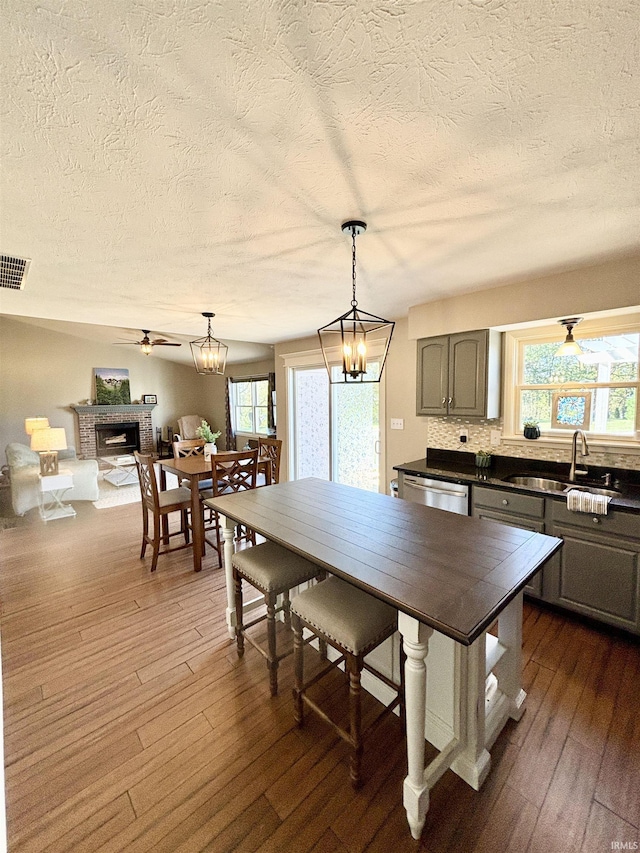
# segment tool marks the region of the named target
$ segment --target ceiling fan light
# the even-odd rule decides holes
[[[210,312],[203,312],[202,316],[208,318],[208,330],[206,336],[195,340],[190,343],[195,368],[197,373],[204,375],[224,374],[225,370],[228,351],[228,346],[212,337],[211,330],[211,319],[216,315]]]
[[[143,341],[141,345],[141,352],[146,355],[147,355],[151,354],[153,347],[151,343],[147,341]]]

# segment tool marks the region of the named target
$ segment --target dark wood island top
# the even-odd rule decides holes
[[[528,581],[562,545],[561,539],[418,505],[387,496],[317,479],[309,478],[207,500],[207,504],[219,512],[312,561],[464,645],[470,645],[484,632]]]

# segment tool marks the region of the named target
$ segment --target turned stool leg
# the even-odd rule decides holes
[[[267,614],[267,626],[268,652],[267,663],[269,671],[270,686],[271,696],[276,696],[278,688],[278,663],[276,645],[276,624],[275,620],[276,598],[275,593],[271,592],[266,594]]]
[[[346,654],[346,667],[348,671],[349,677],[350,731],[353,749],[350,761],[350,778],[352,786],[356,789],[360,787],[361,779],[362,742],[361,733],[361,681],[359,659],[352,655]]]
[[[283,594],[282,606],[285,625],[290,629],[291,627],[290,595],[290,591],[286,590]]]
[[[237,647],[237,653],[240,658],[244,653],[243,613],[242,579],[234,568],[233,572],[235,595],[235,609],[236,619],[235,632]]]
[[[303,658],[304,652],[303,631],[300,618],[296,614],[292,614],[292,625],[294,636],[294,667],[295,685],[293,690],[294,702],[294,716],[296,723],[300,728],[303,724],[303,709],[302,690],[304,683],[304,662]]]

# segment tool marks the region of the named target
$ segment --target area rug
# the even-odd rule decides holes
[[[141,501],[139,484],[117,487],[108,482],[101,479],[99,482],[99,496],[98,500],[93,502],[93,506],[99,509],[109,508]]]
[[[103,474],[101,473],[99,479],[99,497],[97,501],[93,502],[93,506],[98,509],[109,508],[141,501],[140,488],[138,484],[123,486],[118,487],[103,479]],[[174,474],[167,473],[167,488],[169,489],[177,487],[177,479]]]

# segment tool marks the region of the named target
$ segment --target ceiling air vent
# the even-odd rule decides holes
[[[5,255],[0,255],[0,288],[19,290],[23,289],[26,276],[29,270],[31,260]]]

